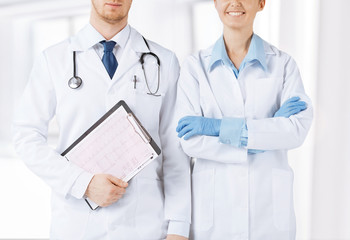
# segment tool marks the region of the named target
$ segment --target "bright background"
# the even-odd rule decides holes
[[[315,107],[315,117],[311,131],[304,145],[299,149],[290,151],[290,162],[295,172],[295,203],[297,219],[297,240],[350,240],[350,96],[349,92],[350,86],[349,60],[350,52],[350,13],[350,0],[267,0],[266,8],[256,19],[255,32],[296,59],[303,77],[306,90],[312,99]],[[48,238],[50,219],[50,190],[39,178],[32,174],[16,156],[11,143],[10,123],[12,115],[19,97],[25,85],[34,60],[43,49],[72,35],[85,25],[89,18],[90,0],[0,0],[0,165],[0,238]],[[212,0],[134,0],[130,15],[129,22],[147,38],[151,39],[176,52],[181,63],[188,54],[213,44],[220,35],[222,28]],[[57,137],[58,129],[53,119],[50,131],[49,141],[54,147]]]

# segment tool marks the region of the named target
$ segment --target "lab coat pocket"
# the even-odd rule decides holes
[[[293,184],[293,173],[290,171],[278,169],[272,169],[272,181],[273,187],[272,185],[273,203],[273,216],[274,224],[276,228],[282,231],[286,231],[290,229],[291,222],[293,210],[293,196],[292,192]]]
[[[145,92],[134,92],[133,96],[133,100],[131,106],[132,110],[136,116],[140,121],[147,131],[152,132],[158,132],[160,113],[162,102],[162,96],[157,97],[155,96],[150,95]]]
[[[279,98],[282,91],[283,83],[283,78],[263,78],[255,80],[253,83],[254,87],[254,114],[256,118],[272,117],[278,109],[277,103]]]
[[[136,222],[136,229],[141,239],[161,239],[166,237],[167,227],[168,223],[164,218],[164,199],[162,183],[160,180],[148,178],[137,178],[137,196],[138,194],[137,202],[135,222]]]
[[[192,201],[193,201],[192,205],[193,209],[192,216],[192,223],[194,230],[202,231],[206,231],[210,229],[213,225],[214,205],[214,169],[204,169],[206,170],[192,173]]]
[[[53,204],[56,208],[53,207],[52,214],[51,234],[50,232],[51,239],[84,239],[84,235],[86,234],[89,218],[91,214],[91,211],[85,201],[81,199],[77,199],[73,198],[69,199],[60,199],[58,200],[53,198]],[[60,201],[58,205],[56,201]]]

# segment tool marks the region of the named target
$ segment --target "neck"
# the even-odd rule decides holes
[[[106,40],[110,40],[111,39],[123,29],[127,24],[127,17],[117,22],[108,22],[102,19],[101,20],[99,16],[94,16],[97,15],[93,12],[92,11],[90,19],[90,23]]]
[[[240,30],[230,29],[224,26],[224,38],[226,49],[228,56],[234,65],[238,68],[246,55],[248,52],[251,40],[253,33],[253,29],[238,29]]]
[[[250,44],[253,33],[253,29],[235,30],[224,27],[224,37],[226,48],[228,54],[239,55],[244,52],[247,53],[249,49]]]

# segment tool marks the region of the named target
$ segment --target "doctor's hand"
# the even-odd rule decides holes
[[[89,184],[85,193],[86,196],[101,207],[106,207],[118,201],[122,197],[126,190],[128,183],[125,182],[111,175],[107,174],[96,174],[92,179]]]
[[[178,123],[176,130],[178,133],[178,137],[180,138],[184,136],[184,140],[187,140],[192,137],[196,135],[218,136],[219,136],[221,123],[221,119],[205,118],[206,117],[196,116],[187,116],[182,118],[181,118]]]
[[[280,108],[274,115],[274,117],[283,117],[288,118],[292,115],[297,114],[307,108],[307,104],[303,101],[300,101],[300,97],[292,97],[283,103],[283,104]]]
[[[167,236],[166,240],[188,240],[188,238],[178,235],[174,235],[170,234],[172,235],[167,235]]]

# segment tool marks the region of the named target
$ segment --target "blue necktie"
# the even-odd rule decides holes
[[[112,79],[116,70],[118,66],[118,63],[113,53],[113,49],[116,44],[116,42],[112,41],[102,41],[99,43],[103,44],[104,48],[104,54],[102,58],[102,61],[111,79]]]

